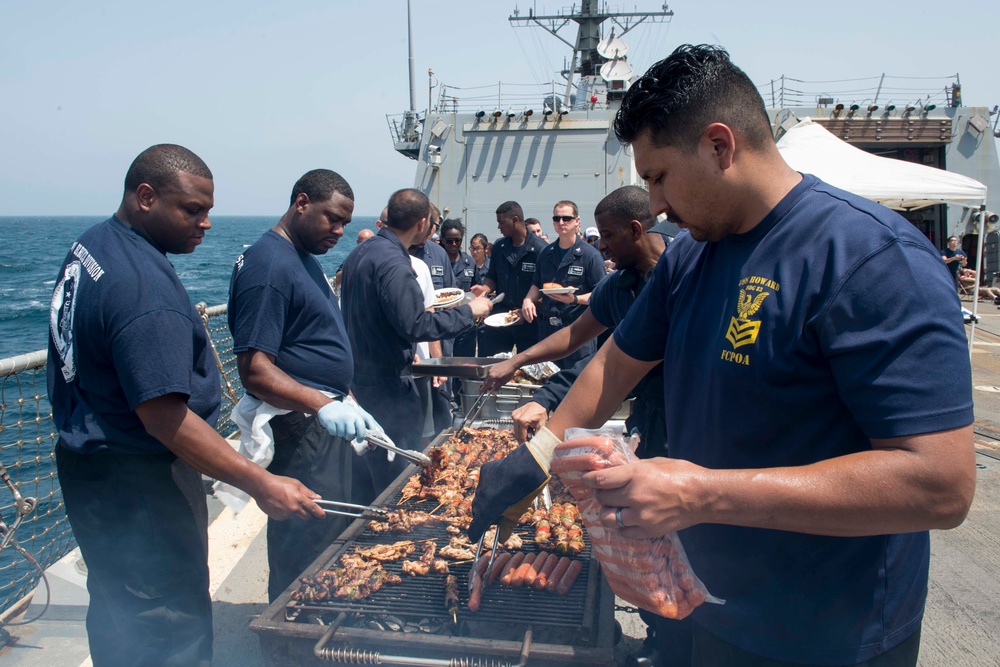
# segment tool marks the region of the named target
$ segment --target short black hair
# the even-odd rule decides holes
[[[453,219],[446,219],[441,223],[440,232],[442,238],[448,231],[457,230],[462,235],[463,239],[465,235],[465,229],[461,218],[457,218]]]
[[[177,173],[184,172],[212,180],[213,174],[203,160],[189,149],[175,144],[158,144],[145,149],[132,162],[126,174],[124,186],[126,192],[135,192],[141,183],[145,183],[157,190],[169,189],[177,183]]]
[[[614,130],[620,142],[630,144],[648,129],[650,141],[657,147],[672,146],[685,151],[693,151],[708,124],[719,122],[742,134],[750,147],[760,149],[774,142],[769,117],[760,93],[746,74],[732,63],[726,50],[718,46],[685,44],[679,47],[668,57],[655,64],[629,88],[615,117]]]
[[[388,220],[382,220],[386,225],[394,229],[405,232],[411,230],[421,219],[430,217],[430,203],[428,197],[418,189],[406,188],[397,191],[391,195],[388,204]]]
[[[510,200],[503,203],[496,209],[496,215],[502,215],[515,216],[523,222],[524,220],[523,210],[518,202]]]
[[[480,233],[476,233],[471,237],[470,242],[470,249],[473,242],[480,241],[484,247],[484,249],[489,247],[490,243],[488,237],[484,234]]]
[[[299,194],[306,194],[310,201],[317,202],[329,200],[335,194],[340,194],[354,202],[354,194],[352,188],[342,176],[335,172],[327,169],[314,169],[303,175],[294,185],[290,199],[290,205],[294,204]]]
[[[599,202],[595,210],[594,216],[608,215],[617,224],[623,225],[633,220],[639,221],[647,231],[656,224],[656,217],[650,212],[649,193],[640,186],[623,186],[610,193]]]
[[[525,226],[536,224],[541,225],[541,223],[539,219],[535,218],[528,218],[524,220]]]

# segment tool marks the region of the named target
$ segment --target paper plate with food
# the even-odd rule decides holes
[[[551,295],[564,295],[573,294],[578,291],[578,288],[573,286],[565,287],[558,283],[552,282],[545,282],[540,290],[542,294]]]
[[[519,324],[522,320],[520,314],[520,309],[506,312],[493,314],[484,319],[484,325],[492,327],[505,327]]]
[[[447,308],[455,306],[461,303],[465,297],[465,291],[455,288],[443,288],[435,290],[435,302],[434,304],[435,308]]]

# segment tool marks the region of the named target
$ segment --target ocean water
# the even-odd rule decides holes
[[[108,216],[80,217],[0,217],[0,359],[44,349],[47,345],[49,304],[57,273],[73,241],[87,228],[104,220]],[[18,530],[18,540],[46,566],[50,557],[59,555],[48,530],[64,515],[48,497],[53,490],[50,483],[51,460],[45,436],[40,447],[32,446],[30,424],[22,447],[15,442],[23,431],[12,427],[22,418],[17,402],[18,390],[33,393],[30,380],[5,383],[3,420],[0,426],[0,460],[26,495],[39,497],[38,507]],[[194,254],[169,256],[193,301],[215,305],[227,302],[230,273],[235,259],[277,221],[277,217],[266,216],[212,217],[212,228]],[[13,548],[0,553],[0,611],[32,589],[35,583],[35,572]],[[363,228],[374,229],[375,217],[360,217],[349,225],[341,242],[319,260],[328,276],[332,276],[355,245],[356,234]],[[0,484],[0,519],[11,525],[14,517],[12,497]],[[43,397],[37,406],[29,399],[26,409],[29,420],[36,410],[43,415],[51,409]],[[44,372],[37,390],[45,391]],[[43,431],[50,425],[43,421]]]
[[[0,217],[0,359],[46,348],[49,305],[58,270],[72,243],[87,228],[104,220],[108,216],[81,216],[77,217]],[[188,255],[169,255],[170,260],[195,303],[202,301],[211,306],[227,302],[230,271],[237,256],[277,222],[278,216],[212,216],[212,228],[196,251]],[[328,276],[332,277],[355,244],[355,236],[363,228],[374,229],[375,217],[356,217],[348,227],[341,242],[319,260]]]

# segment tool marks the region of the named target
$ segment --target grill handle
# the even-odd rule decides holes
[[[397,665],[407,667],[524,667],[528,660],[532,638],[532,629],[528,629],[525,634],[519,661],[516,666],[509,661],[485,657],[463,657],[446,659],[385,655],[380,652],[346,647],[325,647],[346,618],[346,614],[342,612],[317,643],[314,648],[314,654],[318,659],[348,664],[369,665]]]

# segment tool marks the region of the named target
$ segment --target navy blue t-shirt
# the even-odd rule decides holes
[[[189,409],[213,426],[218,419],[221,393],[219,375],[202,320],[163,251],[114,216],[84,232],[73,245],[60,270],[51,305],[47,377],[54,422],[65,447],[82,454],[106,450],[128,453],[166,454],[169,450],[146,431],[134,408],[149,400],[172,393],[186,396]]]
[[[545,282],[554,282],[566,287],[577,287],[577,295],[589,294],[606,275],[602,257],[599,251],[585,241],[578,239],[573,246],[565,250],[560,247],[558,240],[545,247],[540,254],[533,278],[533,284],[541,289]],[[586,309],[586,305],[578,304],[565,304],[543,295],[538,311],[543,318],[556,317],[562,319],[562,326],[567,326],[576,320]]]
[[[545,242],[528,230],[525,242],[520,246],[514,246],[510,238],[504,237],[496,241],[493,245],[486,277],[494,282],[497,293],[505,293],[505,300],[494,307],[493,312],[503,312],[519,308],[533,283],[533,279],[540,253],[546,246]]]
[[[803,465],[871,449],[869,438],[890,438],[964,427],[972,422],[971,369],[957,295],[941,264],[940,255],[914,226],[888,209],[806,176],[753,230],[712,243],[698,242],[683,232],[668,247],[646,288],[615,333],[617,346],[635,359],[664,361],[665,414],[671,455],[711,469],[740,469]],[[896,646],[920,626],[926,594],[929,553],[928,532],[856,538],[841,538],[703,523],[680,532],[693,568],[712,594],[727,599],[726,605],[705,604],[695,611],[695,622],[743,649],[775,659],[820,664],[855,664]],[[845,495],[865,490],[844,488]]]
[[[317,259],[308,252],[302,251],[270,229],[237,259],[231,278],[228,319],[236,353],[257,350],[273,355],[275,365],[299,383],[316,389],[347,395],[353,379],[353,356],[339,306]]]
[[[961,268],[962,268],[960,259],[959,261],[950,262],[946,265],[951,274],[953,279],[957,279],[958,274]],[[956,256],[967,257],[966,253],[960,249],[954,250],[946,247],[942,253],[943,257],[950,258]]]

